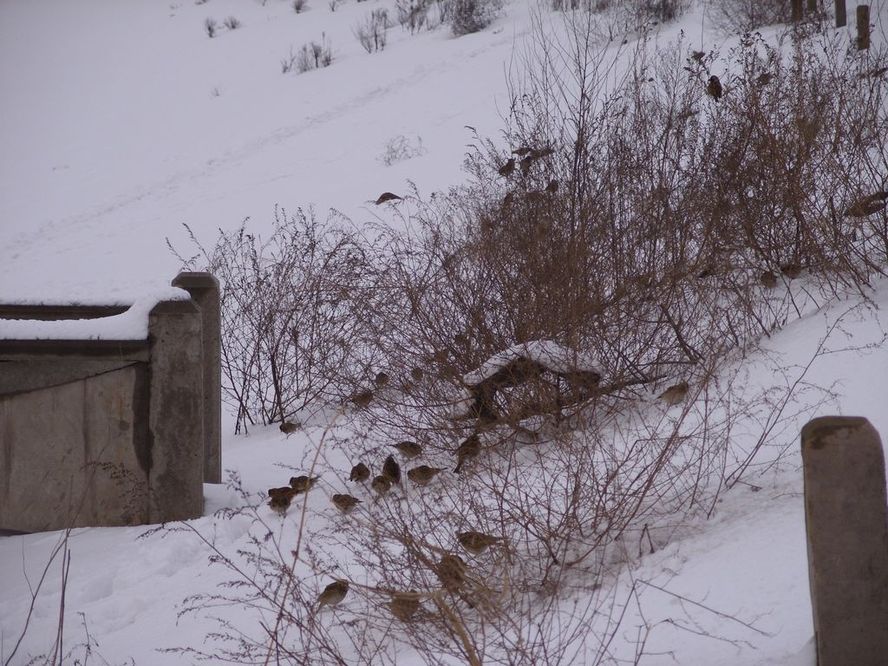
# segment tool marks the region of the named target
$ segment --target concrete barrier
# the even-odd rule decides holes
[[[888,663],[888,509],[886,505],[885,462],[879,435],[866,418],[852,417],[821,417],[813,420],[804,426],[801,435],[805,491],[805,510],[808,547],[809,575],[818,666],[881,666]]]
[[[206,310],[182,292],[180,300],[163,300],[149,309],[140,339],[0,339],[0,529],[29,532],[79,526],[147,524],[192,518],[203,514],[203,482],[218,482],[221,470],[218,347],[218,285],[215,314],[212,305],[212,276],[188,275],[211,286],[203,295]],[[93,319],[98,329],[113,317],[127,317],[126,306],[60,306],[0,305],[0,319],[39,320]],[[88,329],[91,322],[72,322]]]

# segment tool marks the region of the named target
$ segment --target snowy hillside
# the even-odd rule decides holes
[[[510,80],[531,37],[536,0],[510,0],[489,28],[456,39],[445,26],[412,34],[393,22],[384,51],[367,54],[352,31],[374,8],[397,12],[389,0],[310,1],[300,14],[282,0],[5,1],[0,9],[0,302],[128,302],[167,286],[181,265],[166,243],[188,252],[187,226],[206,244],[250,218],[252,231],[268,231],[276,206],[339,210],[358,227],[385,213],[372,202],[384,191],[405,193],[412,182],[426,196],[464,181],[463,158],[476,136],[499,142],[510,103]],[[738,458],[760,445],[753,472],[719,496],[709,515],[656,524],[637,540],[622,539],[607,557],[626,564],[604,582],[603,590],[560,598],[565,632],[571,627],[572,608],[612,600],[621,621],[597,612],[593,625],[601,633],[578,638],[563,663],[814,666],[798,433],[805,421],[822,414],[864,415],[888,439],[888,345],[884,344],[888,280],[875,280],[869,302],[855,294],[806,311],[752,352],[720,369],[719,386],[739,412],[730,443]],[[356,514],[342,517],[329,502],[331,494],[351,492],[349,446],[367,435],[332,409],[312,416],[295,434],[285,435],[274,424],[234,436],[232,414],[224,415],[223,468],[237,484],[205,487],[205,515],[184,526],[76,529],[63,544],[64,533],[0,536],[0,664],[21,664],[52,652],[63,605],[65,663],[88,663],[189,664],[223,644],[216,633],[256,638],[276,617],[219,599],[195,600],[237,577],[224,563],[271,542],[287,553],[305,538],[323,566],[293,565],[315,596],[342,569],[352,581],[370,581],[367,563],[345,561],[354,522],[380,520],[368,492]],[[697,4],[677,22],[657,27],[653,41],[667,45],[684,32],[688,44],[706,49],[737,40],[709,27]],[[265,491],[312,469],[321,481],[282,518],[267,508]],[[282,71],[282,62],[312,40],[332,46],[331,66],[300,74]],[[316,615],[327,636],[366,620],[346,603]],[[637,417],[666,428],[693,408],[665,406],[650,395]],[[423,655],[407,647],[384,655],[386,663],[421,664]],[[389,495],[395,511],[409,510],[412,489],[398,488]],[[874,3],[875,42],[883,44],[881,5]],[[66,585],[61,585],[63,552],[71,552]],[[378,637],[398,629],[373,625],[367,633]],[[35,489],[35,501],[52,501],[50,489]],[[214,37],[207,36],[206,19],[219,23]],[[438,455],[435,461],[450,469],[453,456]],[[223,26],[227,17],[237,17],[236,30]]]

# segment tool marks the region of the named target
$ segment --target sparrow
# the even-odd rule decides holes
[[[338,579],[332,583],[328,584],[318,597],[318,608],[323,607],[325,605],[334,606],[342,602],[349,590],[349,584],[347,580]]]
[[[268,506],[277,513],[284,515],[289,507],[291,503],[292,496],[282,495],[272,496],[268,502]]]
[[[420,444],[412,441],[402,441],[392,446],[407,458],[410,459],[417,457],[422,453],[422,448]]]
[[[469,531],[465,532],[458,532],[456,535],[459,542],[466,550],[473,554],[482,554],[489,546],[503,541],[502,537],[496,537],[475,531]]]
[[[802,268],[799,264],[792,262],[780,266],[781,273],[785,276],[791,280],[797,278],[802,273]]]
[[[392,455],[389,455],[384,462],[381,474],[395,484],[400,484],[401,478],[401,472],[400,467]]]
[[[285,487],[269,488],[267,493],[270,498],[282,498],[286,497],[288,501],[292,499],[297,493],[290,485]]]
[[[888,203],[888,192],[880,191],[868,196],[855,200],[845,211],[845,216],[852,217],[866,217],[880,211],[885,208]]]
[[[331,499],[333,504],[343,513],[346,514],[352,511],[360,502],[362,501],[348,494],[334,494]]]
[[[300,424],[284,420],[279,427],[280,431],[286,434],[290,434],[294,432],[300,428]]]
[[[706,92],[717,101],[720,100],[723,95],[723,88],[718,76],[712,75],[709,79],[706,88]]]
[[[349,479],[351,481],[362,482],[367,480],[370,476],[370,469],[362,462],[355,464],[352,468]]]
[[[411,368],[411,378],[415,381],[421,381],[424,377],[425,373],[422,369],[418,367]]]
[[[498,169],[499,175],[506,177],[510,176],[514,172],[515,168],[516,158],[510,158],[505,164]]]
[[[423,486],[427,485],[436,475],[444,470],[441,468],[435,468],[425,465],[421,465],[407,471],[407,477],[415,484]]]
[[[706,52],[704,51],[700,51],[694,50],[691,54],[691,59],[695,61],[700,61],[706,56]]]
[[[374,397],[373,391],[369,390],[364,390],[352,395],[350,399],[355,405],[361,408],[366,408],[372,401]]]
[[[390,192],[383,192],[377,199],[375,202],[375,205],[380,205],[388,201],[401,200],[403,198],[399,196]]]
[[[687,382],[681,382],[672,386],[671,386],[661,393],[658,397],[666,402],[670,406],[676,405],[682,402],[686,396],[689,388]]]
[[[393,594],[391,599],[388,605],[392,614],[395,618],[404,622],[410,621],[418,610],[420,605],[418,592],[412,591],[410,592],[401,592]]]
[[[557,192],[559,187],[559,181],[556,179],[551,179],[545,188],[545,192],[553,194]]]
[[[292,477],[289,482],[296,494],[306,492],[312,489],[320,478],[319,476],[313,477],[309,477],[301,474],[300,476]]]
[[[764,271],[760,276],[760,282],[764,287],[768,289],[774,289],[777,285],[777,276],[770,271]]]
[[[513,150],[512,154],[518,155],[519,157],[523,157],[530,153],[533,149],[526,146],[522,146]]]
[[[381,475],[377,475],[373,480],[371,484],[372,489],[380,496],[383,496],[388,493],[391,488],[392,483],[388,477]]]
[[[453,592],[457,591],[461,586],[465,584],[466,564],[459,556],[449,553],[445,553],[441,558],[435,570],[435,572],[443,587],[447,590]]]
[[[380,388],[385,386],[389,383],[390,379],[389,375],[384,372],[380,372],[375,376],[374,381],[375,385]]]
[[[769,72],[762,72],[756,79],[756,84],[760,86],[764,86],[771,82],[773,78],[773,74]]]
[[[476,457],[480,454],[481,448],[481,443],[477,433],[474,433],[461,443],[456,452],[458,461],[454,472],[459,473],[463,465],[467,459]]]

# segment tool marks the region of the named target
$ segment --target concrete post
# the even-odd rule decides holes
[[[885,464],[879,434],[864,417],[821,417],[813,420],[804,426],[801,435],[810,588],[813,613],[818,666],[882,666],[888,658],[888,511],[886,507]]]
[[[791,21],[795,23],[800,21],[803,16],[803,0],[791,0]]]
[[[148,432],[150,453],[149,492],[149,522],[159,522],[188,519],[200,516],[203,510],[204,405],[203,396],[204,380],[201,347],[201,312],[192,300],[160,302],[150,311],[148,325],[151,362],[150,367]]]
[[[870,44],[870,9],[868,5],[858,5],[856,9],[857,45],[858,50],[865,50],[869,48]]]
[[[187,290],[200,309],[202,321],[202,331],[204,394],[204,426],[205,432],[204,467],[204,483],[221,483],[221,331],[220,290],[218,281],[211,273],[201,272],[182,272],[172,282],[172,286]]]
[[[836,27],[843,27],[847,25],[846,0],[835,0],[835,15]]]

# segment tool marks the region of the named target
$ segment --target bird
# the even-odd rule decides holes
[[[383,192],[377,199],[375,202],[375,205],[380,205],[388,201],[402,200],[402,197],[399,196],[390,192]]]
[[[349,399],[357,406],[361,408],[366,408],[372,401],[374,397],[373,391],[369,390],[365,390],[354,394]]]
[[[432,481],[435,476],[444,470],[441,468],[435,468],[425,465],[420,465],[407,471],[407,477],[415,484],[423,486]]]
[[[723,95],[723,88],[718,76],[712,75],[709,78],[706,88],[706,92],[717,101],[720,100]]]
[[[498,169],[499,175],[506,177],[510,176],[514,172],[516,160],[513,156],[513,158],[508,159],[508,161]]]
[[[770,271],[764,271],[760,276],[760,282],[764,287],[768,289],[774,289],[777,285],[777,276]]]
[[[388,493],[391,488],[392,483],[388,477],[381,475],[377,475],[370,484],[372,488],[379,496],[383,496]]]
[[[370,476],[370,470],[363,462],[359,462],[352,467],[349,479],[351,481],[362,482],[367,480]]]
[[[328,584],[320,594],[317,599],[319,608],[325,605],[334,606],[342,602],[349,590],[349,584],[347,580],[337,579],[332,583]]]
[[[411,459],[421,455],[422,451],[421,445],[412,441],[402,441],[392,446],[407,458]]]
[[[475,458],[480,454],[481,448],[481,443],[477,433],[474,433],[461,443],[456,452],[458,462],[454,472],[459,473],[466,460],[470,458]]]
[[[762,72],[756,79],[756,84],[760,86],[764,86],[771,82],[773,78],[773,74],[769,72]]]
[[[556,179],[551,179],[547,185],[545,189],[546,192],[553,194],[557,192],[559,187],[559,181]]]
[[[503,541],[502,537],[496,537],[475,531],[468,531],[464,532],[458,532],[456,535],[459,542],[467,551],[473,554],[481,554],[490,546]]]
[[[395,618],[404,622],[410,621],[420,607],[419,594],[414,591],[409,592],[401,592],[393,594],[388,605],[392,614]]]
[[[512,153],[519,156],[519,157],[523,157],[530,153],[533,149],[529,147],[525,146],[521,146],[518,148],[513,150]]]
[[[286,487],[269,488],[267,493],[270,498],[285,497],[291,499],[297,494],[295,490],[290,486],[284,486]]]
[[[292,496],[282,495],[272,496],[268,502],[268,506],[277,513],[284,515],[291,504]]]
[[[852,217],[866,217],[882,210],[888,205],[888,192],[881,191],[856,200],[845,210],[845,216]]]
[[[420,381],[424,378],[425,374],[421,367],[413,367],[410,372],[411,378],[415,381]]]
[[[704,51],[700,51],[694,50],[691,54],[691,59],[695,61],[700,61],[706,56],[706,52]]]
[[[346,514],[352,511],[360,502],[362,501],[348,494],[334,494],[331,499],[332,502],[342,513]]]
[[[395,484],[400,484],[401,478],[401,472],[400,467],[392,455],[389,455],[384,462],[381,474]]]
[[[385,386],[389,383],[390,379],[389,375],[384,372],[380,372],[375,376],[374,381],[375,385],[380,388]]]
[[[802,271],[802,267],[797,263],[793,262],[789,262],[780,266],[781,273],[785,276],[791,280],[799,277]]]
[[[465,584],[466,564],[459,556],[451,553],[445,553],[441,558],[435,569],[435,572],[443,587],[447,590],[452,592],[456,591]]]
[[[320,478],[319,476],[314,477],[310,477],[303,475],[291,477],[289,482],[291,486],[297,494],[309,491],[310,489],[314,487]]]
[[[689,389],[687,382],[684,381],[669,387],[658,396],[658,397],[666,402],[670,406],[676,405],[682,402],[685,398]]]
[[[280,431],[286,434],[290,434],[294,432],[300,428],[300,424],[285,420],[281,422],[279,427]]]

